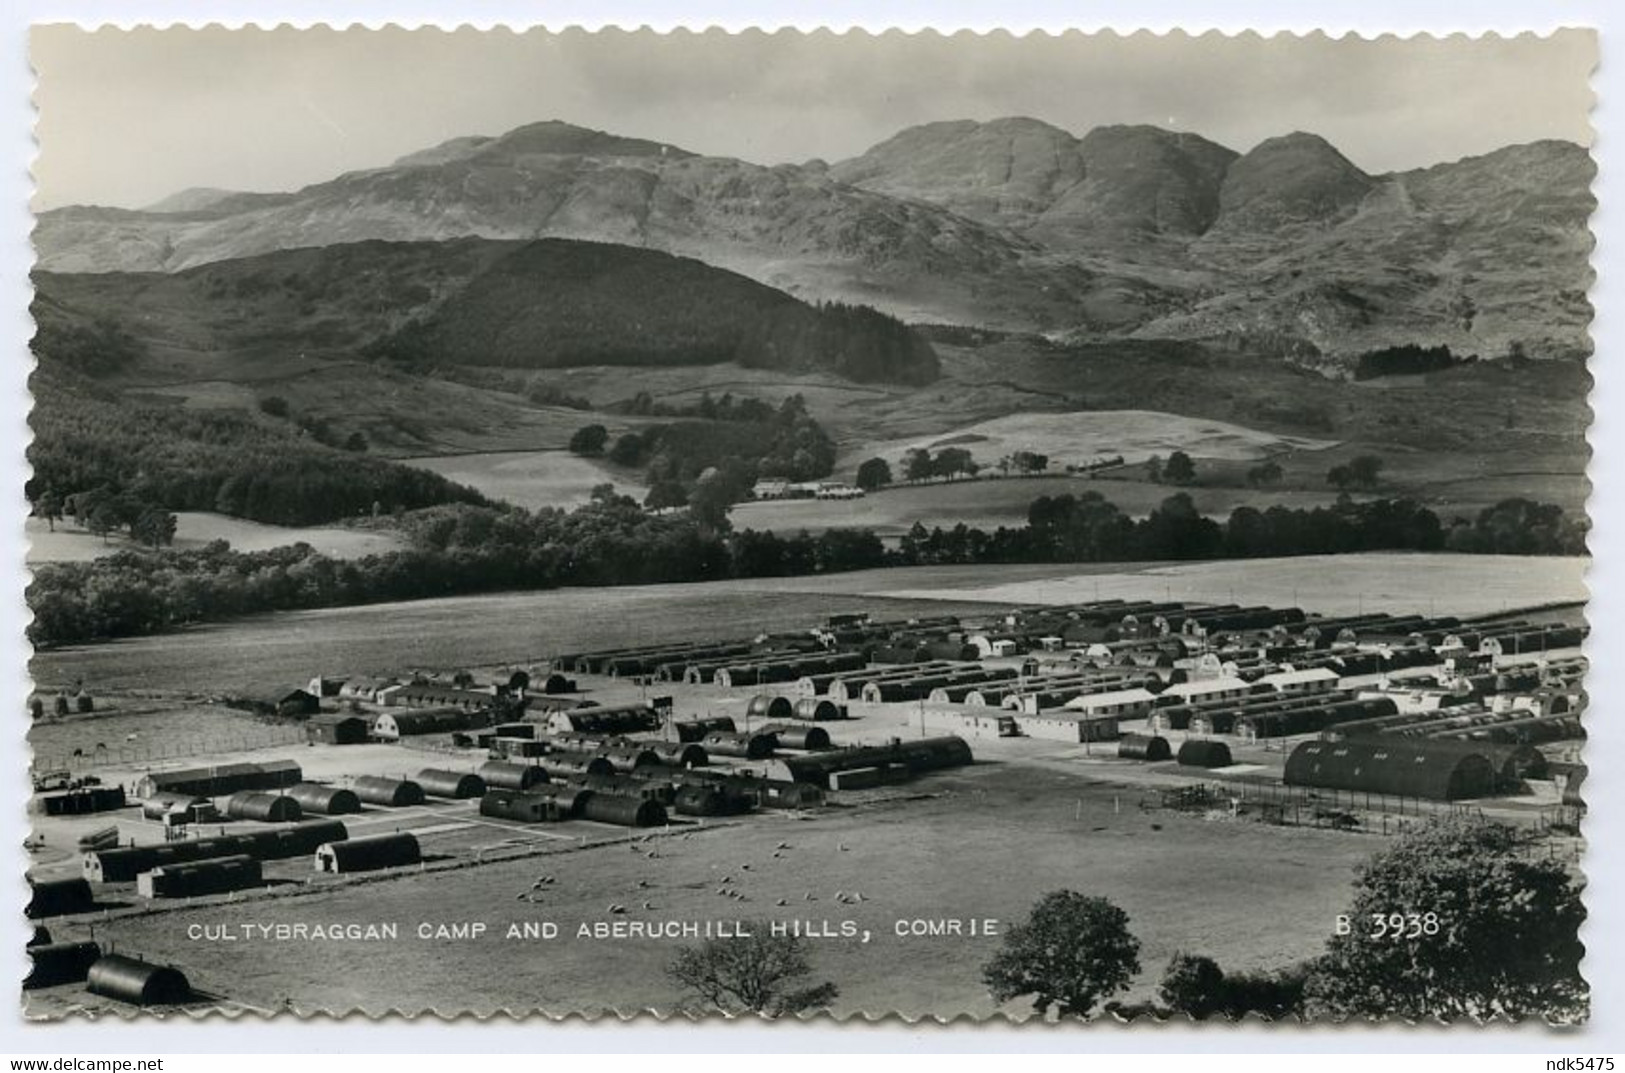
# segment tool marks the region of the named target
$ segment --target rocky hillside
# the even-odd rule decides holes
[[[852,380],[917,384],[935,379],[938,360],[929,343],[900,322],[863,307],[812,306],[746,278],[685,258],[622,246],[551,239],[526,242],[464,239],[437,243],[357,243],[305,248],[207,264],[175,273],[36,274],[37,349],[42,359],[96,378],[252,380],[296,366],[364,359],[413,372],[455,365],[505,366],[532,370],[588,365],[737,365],[797,372],[829,372]]]
[[[1195,135],[1136,125],[1097,128],[1081,138],[1035,119],[932,123],[904,131],[850,161],[769,168],[549,121],[496,136],[463,138],[286,195],[189,191],[142,212],[77,206],[42,214],[35,235],[41,267],[57,272],[172,271],[284,249],[368,240],[567,237],[651,248],[699,258],[802,298],[862,302],[913,320],[1035,331],[1077,340],[1130,336],[1200,340],[1335,369],[1363,351],[1400,344],[1444,345],[1461,354],[1569,357],[1587,353],[1592,160],[1575,144],[1545,141],[1412,172],[1370,176],[1317,135],[1295,133],[1267,140],[1243,155]]]

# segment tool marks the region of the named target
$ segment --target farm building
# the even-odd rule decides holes
[[[1066,709],[1093,717],[1110,717],[1116,719],[1131,719],[1142,718],[1147,715],[1156,699],[1155,695],[1142,688],[1135,688],[1083,695],[1068,701],[1065,705]]]
[[[418,783],[410,780],[400,780],[377,776],[360,776],[353,781],[352,788],[357,797],[362,803],[390,807],[407,807],[421,805],[426,801],[424,791]]]
[[[453,708],[389,713],[377,715],[372,726],[372,736],[385,740],[396,740],[405,737],[480,729],[489,724],[489,718],[484,712]]]
[[[475,774],[450,771],[439,769],[424,769],[417,773],[415,779],[427,797],[460,800],[483,796],[486,788],[483,779]]]
[[[291,796],[249,791],[242,791],[231,795],[226,801],[223,811],[228,818],[270,823],[287,823],[296,822],[302,817],[302,810],[298,801]]]
[[[31,896],[25,911],[27,918],[38,919],[88,912],[94,909],[94,898],[89,884],[83,877],[57,880],[28,880]]]
[[[158,867],[137,876],[137,894],[146,898],[194,897],[228,892],[258,886],[263,882],[261,862],[245,854],[189,861]]]
[[[1120,733],[1120,718],[1114,715],[1100,715],[1068,710],[1059,710],[1019,716],[1017,726],[1020,732],[1029,737],[1073,743],[1116,740]]]
[[[341,713],[329,713],[312,716],[305,725],[307,737],[312,743],[332,745],[364,744],[368,741],[370,730],[370,720],[360,715]]]
[[[1299,670],[1284,670],[1265,675],[1258,680],[1259,684],[1267,686],[1280,693],[1287,694],[1330,692],[1338,688],[1339,672],[1326,667],[1313,667]]]
[[[1218,768],[1230,766],[1232,762],[1229,746],[1222,742],[1199,739],[1188,739],[1180,745],[1177,755],[1177,762],[1182,766],[1208,768]]]
[[[207,767],[148,773],[137,783],[136,796],[145,799],[164,792],[193,794],[210,797],[223,796],[246,790],[272,790],[283,789],[302,781],[302,770],[296,762],[289,760],[277,760],[258,763],[234,763]]]
[[[100,946],[94,942],[65,941],[28,946],[27,952],[32,962],[30,971],[23,983],[23,989],[28,990],[82,982],[87,979],[90,968],[102,955]]]
[[[317,783],[304,782],[288,789],[287,796],[297,802],[303,814],[318,815],[339,815],[360,813],[362,804],[356,793],[351,790]]]
[[[316,848],[314,858],[314,871],[326,873],[347,873],[376,870],[419,863],[423,857],[416,836],[408,832],[398,832],[321,844]]]
[[[320,710],[320,698],[304,689],[295,689],[278,699],[275,705],[275,709],[278,715],[287,718],[293,718],[316,715]]]
[[[125,808],[127,804],[125,792],[122,786],[90,786],[55,794],[48,794],[39,798],[39,808],[46,816],[82,815]]]
[[[262,860],[286,859],[310,854],[322,843],[348,839],[347,831],[342,821],[322,820],[279,829],[236,833],[201,839],[187,839],[147,845],[109,848],[85,852],[82,863],[84,878],[92,882],[133,882],[141,872],[194,860],[243,854]]]
[[[1481,753],[1446,746],[1441,748],[1428,741],[1379,738],[1336,741],[1310,741],[1302,743],[1288,756],[1284,777],[1286,784],[1439,800],[1455,800],[1489,795],[1495,791],[1496,773],[1490,761]]]
[[[487,791],[481,798],[479,809],[482,816],[528,823],[555,822],[566,817],[558,802],[552,795],[525,792],[507,789],[495,789]]]
[[[497,762],[487,762],[478,769],[478,774],[489,790],[527,791],[549,781],[548,773],[537,765]]]
[[[86,989],[93,994],[138,1006],[155,1006],[176,1005],[191,1001],[193,994],[189,981],[179,970],[116,954],[107,954],[96,961],[87,972]]]
[[[551,732],[578,732],[611,735],[632,733],[659,729],[660,718],[652,706],[641,704],[615,707],[599,706],[553,711],[541,714],[544,725]]]
[[[1125,735],[1119,740],[1118,753],[1119,758],[1153,762],[1170,760],[1173,754],[1168,740],[1160,736],[1150,735]]]
[[[768,764],[768,778],[791,782],[804,782],[828,788],[831,774],[863,768],[897,768],[916,774],[970,764],[973,758],[969,745],[961,738],[950,736],[903,741],[895,740],[889,745],[849,748],[782,757]]]

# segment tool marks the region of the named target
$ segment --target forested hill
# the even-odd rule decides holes
[[[118,340],[118,351],[161,367],[170,358],[218,358],[210,375],[229,380],[292,353],[305,361],[369,359],[414,369],[459,364],[546,368],[609,364],[633,366],[733,363],[792,371],[825,371],[860,381],[926,383],[938,376],[937,358],[929,343],[897,320],[861,306],[813,305],[739,275],[657,251],[598,243],[551,239],[526,242],[462,239],[445,242],[369,242],[285,251],[212,264],[179,273],[37,274],[34,312],[44,341]],[[80,371],[95,377],[120,370],[73,360],[78,353],[106,353],[105,344],[58,347]]]

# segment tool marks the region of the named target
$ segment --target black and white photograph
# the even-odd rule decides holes
[[[28,946],[20,1014],[47,1035],[92,1021],[200,1015],[635,1016],[684,1020],[1061,1022],[1083,1033],[1166,1023],[1427,1024],[1469,1037],[1489,1023],[1581,1027],[1595,1016],[1586,972],[1589,612],[1595,31],[1437,36],[921,33],[55,25],[29,32],[35,118],[27,544]]]

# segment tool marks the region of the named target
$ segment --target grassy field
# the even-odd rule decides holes
[[[619,469],[560,450],[516,452],[494,452],[402,459],[408,463],[472,487],[488,496],[530,509],[549,507],[568,509],[588,503],[593,486],[607,482],[615,484],[617,491],[641,500],[648,492],[639,473]]]
[[[1141,791],[1079,763],[1060,771],[995,762],[918,782],[904,801],[824,809],[807,820],[769,813],[713,831],[640,843],[558,851],[528,859],[313,891],[296,897],[260,898],[98,924],[124,951],[177,963],[205,990],[256,1008],[313,1011],[489,1011],[674,1010],[680,995],[660,970],[683,941],[577,938],[579,924],[613,919],[609,905],[628,905],[624,920],[854,922],[871,940],[810,939],[814,971],[840,987],[837,1016],[889,1012],[905,1016],[1031,1014],[1023,1004],[993,1004],[979,979],[979,968],[997,948],[999,938],[899,938],[896,922],[937,918],[1018,920],[1043,892],[1066,887],[1104,896],[1125,907],[1140,941],[1143,970],[1129,998],[1147,998],[1175,950],[1201,951],[1236,969],[1278,966],[1317,954],[1349,896],[1353,867],[1382,843],[1375,838],[1140,811]],[[212,942],[187,938],[186,927],[242,922],[398,923],[402,938],[392,943],[322,943],[319,958],[308,942]],[[485,921],[491,930],[478,940],[419,939],[418,924]],[[505,938],[509,923],[555,921],[562,935],[553,942]],[[725,875],[744,900],[716,894]],[[541,875],[556,879],[541,892],[531,889]],[[839,891],[862,901],[836,902]],[[1022,817],[1013,838],[1010,816]]]
[[[224,539],[236,550],[244,552],[261,551],[302,542],[329,556],[346,560],[401,549],[405,543],[391,532],[334,527],[289,527],[272,525],[206,512],[178,512],[176,537],[173,546],[177,550],[198,549],[215,540]],[[104,539],[66,522],[58,522],[53,533],[42,520],[30,516],[25,523],[25,532],[29,542],[28,563],[87,561],[136,546],[120,535]]]

